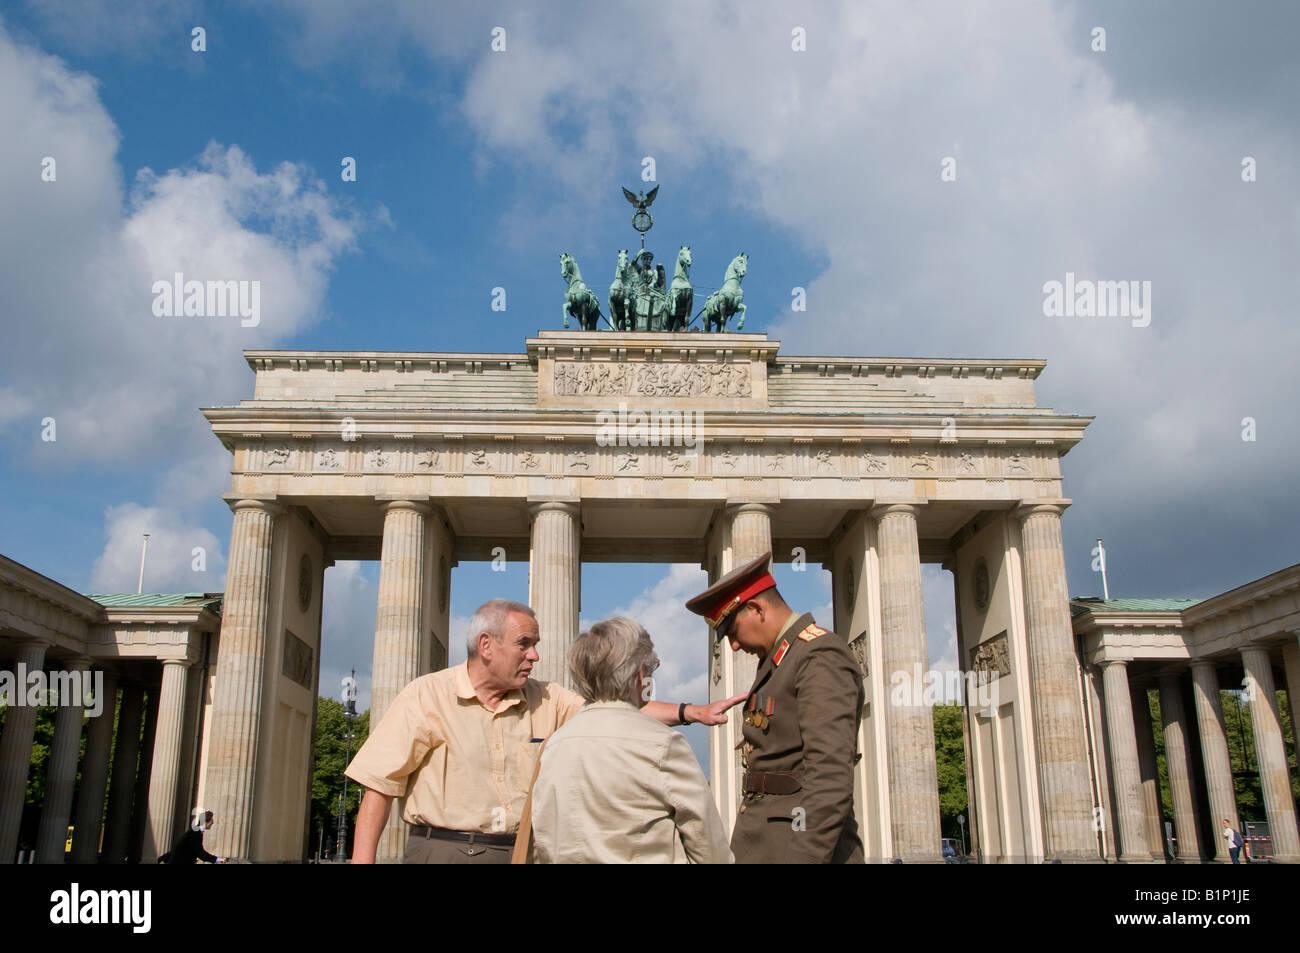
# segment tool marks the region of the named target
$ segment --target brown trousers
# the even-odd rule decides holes
[[[408,835],[403,864],[510,864],[513,847],[482,844],[472,844],[412,835]]]

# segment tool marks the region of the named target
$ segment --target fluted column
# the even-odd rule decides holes
[[[103,859],[105,863],[119,864],[125,862],[127,856],[144,708],[143,690],[139,685],[129,684],[123,686],[109,793],[109,802],[103,842]]]
[[[420,675],[422,603],[426,522],[430,506],[412,501],[396,501],[385,504],[372,679],[371,723],[377,726],[400,691]],[[407,833],[395,801],[377,848],[376,860],[381,863],[399,862],[405,850]]]
[[[1250,696],[1249,700],[1259,774],[1269,825],[1274,863],[1300,863],[1300,839],[1275,691],[1275,686],[1267,648],[1253,645],[1240,649]]]
[[[928,664],[916,507],[908,504],[888,504],[875,507],[871,513],[877,524],[877,547],[879,556],[882,660],[885,683],[892,685],[900,672],[910,687],[904,703],[898,703],[891,690],[885,711],[890,820],[894,855],[906,862],[941,862],[941,836],[935,744],[932,710],[922,702],[921,687]]]
[[[730,563],[724,574],[758,558],[772,550],[771,520],[772,506],[761,503],[742,503],[728,506],[723,514],[729,523]],[[756,656],[746,653],[731,652],[728,646],[724,646],[730,666],[728,681],[736,690],[725,697],[747,691],[752,685],[760,661]],[[822,620],[829,625],[830,620]],[[741,740],[738,732],[736,740]]]
[[[1198,862],[1203,859],[1200,847],[1196,797],[1189,757],[1188,720],[1184,709],[1180,675],[1164,674],[1159,677],[1159,692],[1166,756],[1174,814],[1178,860],[1185,862]]]
[[[1221,705],[1219,682],[1214,663],[1207,660],[1198,660],[1191,663],[1194,696],[1203,763],[1215,837],[1214,860],[1223,863],[1231,862],[1227,844],[1221,833],[1222,820],[1228,820],[1234,829],[1240,829],[1230,757]]]
[[[1103,826],[1101,830],[1105,853],[1108,862],[1118,861],[1116,826],[1112,819],[1116,813],[1111,797],[1109,744],[1106,734],[1106,720],[1103,713],[1104,693],[1103,680],[1100,667],[1094,666],[1087,674],[1090,687],[1090,714],[1093,736],[1094,751],[1093,762],[1095,766],[1098,795],[1102,811]]]
[[[184,736],[185,706],[189,659],[163,659],[163,671],[159,699],[148,795],[148,833],[143,847],[142,862],[149,863],[156,861],[157,857],[171,848],[176,831],[175,814],[179,777],[180,754]]]
[[[1293,738],[1300,749],[1300,713],[1296,712],[1300,705],[1300,633],[1291,633],[1289,639],[1283,646],[1283,664],[1289,702],[1289,709]]]
[[[37,707],[26,703],[26,683],[15,683],[15,691],[25,696],[8,707],[2,734],[0,732],[0,863],[7,864],[15,862],[31,758]],[[15,656],[15,677],[20,671],[35,672],[43,670],[46,646],[43,642],[31,640],[19,643]]]
[[[580,551],[580,507],[575,503],[548,501],[530,505],[530,514],[532,518],[529,581],[530,604],[536,614],[540,636],[538,650],[540,658],[533,671],[533,678],[572,687],[567,665],[567,652],[578,634],[580,599],[581,562]]]
[[[1092,801],[1083,715],[1078,686],[1078,669],[1070,614],[1060,519],[1063,505],[1031,504],[1018,509],[1021,527],[1028,668],[1043,819],[1045,861],[1095,861],[1099,859],[1092,823]]]
[[[1137,740],[1126,661],[1110,660],[1101,663],[1108,746],[1111,757],[1110,772],[1114,788],[1113,804],[1115,813],[1111,830],[1119,829],[1119,862],[1150,862],[1152,858],[1147,846],[1145,809],[1143,804]]]
[[[214,842],[207,847],[212,853],[238,860],[250,859],[255,775],[261,724],[274,521],[281,508],[263,501],[241,500],[235,506],[215,682],[204,790],[208,808],[215,813]]]
[[[427,505],[408,501],[395,501],[384,505],[384,521],[373,661],[371,717],[373,724],[378,725],[397,694],[420,674],[419,667],[421,640],[421,598],[424,568],[423,563]]]
[[[1158,762],[1155,746],[1154,731],[1147,688],[1131,682],[1131,703],[1134,713],[1134,722],[1137,741],[1142,792],[1147,835],[1147,845],[1154,861],[1166,862],[1166,847],[1163,826],[1162,800],[1160,796]]]
[[[36,859],[38,863],[47,864],[63,863],[80,750],[84,693],[71,698],[59,697],[53,739],[47,766],[44,800],[42,806],[37,840]],[[61,663],[63,672],[74,673],[80,690],[82,675],[89,670],[89,658],[77,658]]]
[[[115,674],[105,671],[103,679],[101,710],[99,715],[91,720],[87,735],[81,781],[76,794],[77,806],[74,824],[74,836],[70,862],[80,864],[95,864],[98,855],[113,738],[117,696],[117,680]]]

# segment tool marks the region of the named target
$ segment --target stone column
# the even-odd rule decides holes
[[[771,551],[771,506],[762,503],[744,502],[726,506],[716,521],[707,548],[717,560],[715,573],[710,565],[710,585],[727,573]],[[740,798],[741,761],[738,746],[743,741],[742,718],[734,717],[723,724],[709,729],[711,787],[719,813],[727,830],[733,829]],[[708,629],[710,658],[708,686],[710,702],[748,692],[753,684],[759,659],[746,653],[734,652],[726,643],[718,644]]]
[[[400,691],[420,675],[422,603],[426,522],[430,509],[426,504],[409,501],[396,501],[385,504],[372,682],[371,723],[377,726]],[[376,861],[382,863],[399,863],[405,849],[407,832],[395,800],[377,848]]]
[[[1283,647],[1283,663],[1288,695],[1290,717],[1292,728],[1293,738],[1296,742],[1297,758],[1300,759],[1300,713],[1296,712],[1300,705],[1300,634],[1293,633]]]
[[[934,731],[931,709],[921,701],[924,674],[929,668],[917,526],[917,507],[905,504],[878,505],[870,512],[877,523],[877,545],[879,557],[883,678],[888,685],[901,672],[911,688],[906,704],[895,704],[892,690],[885,708],[887,755],[891,829],[894,855],[906,862],[941,862],[941,838]]]
[[[1166,857],[1164,834],[1162,823],[1162,803],[1160,798],[1158,765],[1148,693],[1145,686],[1131,684],[1131,704],[1133,709],[1135,730],[1137,741],[1148,849],[1154,861],[1165,862]]]
[[[1196,800],[1188,749],[1189,724],[1185,713],[1179,675],[1165,674],[1159,677],[1159,694],[1168,771],[1175,818],[1175,832],[1177,840],[1177,859],[1184,862],[1199,862],[1203,859],[1200,847]]]
[[[177,831],[175,812],[179,780],[181,746],[184,739],[185,705],[189,659],[163,659],[163,671],[158,705],[152,764],[148,794],[148,833],[143,847],[142,862],[154,863],[159,855],[170,850]]]
[[[1090,689],[1090,722],[1092,726],[1094,753],[1093,761],[1097,777],[1098,801],[1101,807],[1103,824],[1101,830],[1107,862],[1118,862],[1115,816],[1116,812],[1111,796],[1109,744],[1106,735],[1106,720],[1103,714],[1104,691],[1101,668],[1094,666],[1086,675]]]
[[[73,698],[59,698],[59,707],[56,714],[53,743],[47,764],[44,801],[42,806],[36,851],[37,862],[44,864],[60,864],[64,862],[67,832],[76,780],[77,765],[80,755],[84,692]],[[88,672],[90,659],[82,657],[63,663],[63,671],[76,674],[77,688],[81,689],[82,673]]]
[[[255,500],[240,500],[235,506],[213,700],[204,791],[208,809],[215,813],[215,843],[207,845],[209,852],[236,860],[248,860],[251,849],[255,775],[262,710],[274,520],[283,509],[274,504]]]
[[[106,863],[120,864],[124,862],[127,855],[144,708],[143,689],[138,685],[128,684],[123,686],[110,785],[108,810],[103,841],[103,858]]]
[[[114,673],[105,671],[103,681],[101,712],[91,720],[87,735],[81,782],[76,795],[77,805],[74,826],[74,836],[70,862],[78,864],[94,864],[99,853],[99,838],[104,816],[105,800],[117,702],[117,679]]]
[[[384,522],[373,660],[371,718],[374,725],[378,725],[397,694],[408,684],[419,676],[421,639],[421,598],[424,570],[423,562],[426,519],[430,509],[427,505],[408,501],[395,501],[384,505]]]
[[[1240,649],[1245,671],[1259,775],[1265,803],[1273,852],[1273,863],[1300,863],[1300,840],[1284,742],[1279,717],[1273,675],[1267,647],[1251,645]]]
[[[532,518],[529,581],[529,603],[536,613],[540,636],[539,651],[540,659],[534,668],[532,678],[572,687],[567,665],[567,652],[579,633],[581,561],[580,552],[580,508],[576,503],[548,501],[531,504],[529,510]]]
[[[1221,832],[1223,819],[1228,819],[1233,829],[1240,829],[1230,759],[1221,707],[1219,684],[1213,661],[1195,660],[1191,664],[1198,731],[1215,836],[1214,860],[1221,863],[1231,862],[1227,843]]]
[[[1095,835],[1092,829],[1092,803],[1083,713],[1081,705],[1060,522],[1063,504],[1028,504],[1016,511],[1021,523],[1025,611],[1030,690],[1043,819],[1045,861],[1093,862],[1099,860]]]
[[[1149,862],[1153,859],[1147,847],[1146,821],[1142,793],[1137,740],[1126,661],[1109,660],[1101,662],[1108,746],[1111,758],[1110,773],[1114,786],[1114,816],[1110,829],[1119,833],[1119,861],[1124,863]]]
[[[24,696],[21,704],[12,704],[7,710],[3,732],[0,736],[0,864],[15,863],[31,758],[37,707],[27,704]],[[26,681],[18,679],[18,674],[42,671],[45,659],[46,643],[34,640],[26,640],[19,643],[15,655],[15,692],[26,694]]]

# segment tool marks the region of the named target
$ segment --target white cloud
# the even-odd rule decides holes
[[[628,602],[613,610],[609,616],[626,616],[638,622],[649,632],[661,664],[655,676],[655,698],[662,701],[687,700],[698,703],[707,700],[708,629],[701,619],[684,608],[685,601],[705,587],[707,576],[699,567],[675,563],[659,581],[645,588]],[[600,619],[583,619],[580,624],[584,631]]]
[[[144,591],[152,593],[219,592],[224,589],[226,564],[221,544],[211,532],[201,526],[189,523],[174,510],[157,507],[143,507],[133,502],[109,507],[105,515],[107,543],[92,570],[90,586],[95,593],[129,593],[135,591],[139,582],[143,534],[150,534],[145,561]]]
[[[214,441],[197,408],[238,399],[247,388],[248,371],[239,354],[241,348],[273,346],[317,318],[333,262],[352,248],[364,218],[332,197],[305,167],[284,163],[263,172],[237,147],[212,144],[188,165],[159,173],[142,168],[127,191],[116,155],[119,132],[98,97],[95,81],[53,57],[17,43],[0,25],[0,124],[16,132],[17,147],[0,152],[0,211],[11,225],[0,238],[0,286],[6,287],[10,315],[0,369],[16,408],[0,417],[0,428],[35,427],[29,416],[53,416],[58,425],[53,451],[68,467],[87,460],[125,462],[162,454],[174,460]],[[238,317],[160,317],[153,315],[154,281],[170,281],[178,271],[188,279],[260,281],[261,322],[245,328]],[[57,180],[41,182],[42,159],[55,159]]]
[[[364,569],[365,563],[358,561],[338,561],[324,573],[321,658],[320,695],[338,699],[342,678],[355,667],[358,681],[357,711],[361,712],[369,708],[377,600],[377,584]]]

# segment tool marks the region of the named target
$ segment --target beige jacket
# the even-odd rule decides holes
[[[533,795],[534,859],[537,863],[732,863],[733,857],[706,779],[685,737],[624,702],[588,703],[551,736],[544,750]]]

